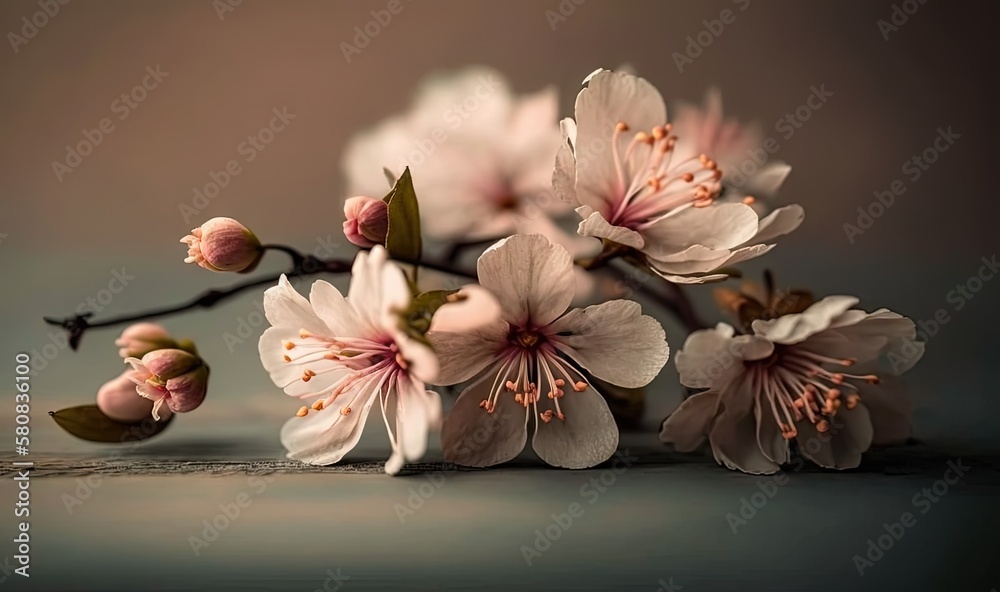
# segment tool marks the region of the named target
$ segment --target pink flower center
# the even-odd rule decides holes
[[[559,402],[566,394],[564,388],[568,386],[575,392],[584,392],[589,387],[581,374],[560,358],[555,348],[547,341],[542,333],[533,330],[513,329],[509,337],[509,344],[501,354],[494,368],[498,370],[488,398],[481,401],[479,406],[488,413],[495,413],[500,397],[513,397],[514,401],[527,409],[531,405],[534,412],[543,423],[548,423],[555,417],[564,422],[565,414]],[[546,407],[541,395],[544,391],[552,406],[539,412],[539,403]]]
[[[616,176],[614,191],[615,196],[605,218],[613,225],[626,227],[639,231],[666,217],[689,207],[708,207],[721,192],[721,173],[715,161],[703,154],[676,163],[673,158],[677,137],[671,134],[671,125],[656,126],[650,132],[638,131],[621,153],[622,135],[631,129],[626,122],[620,121],[616,126],[611,140]]]
[[[283,357],[285,363],[300,365],[304,369],[300,380],[308,382],[320,374],[331,372],[347,372],[332,385],[328,396],[313,403],[312,410],[319,411],[331,407],[338,396],[345,392],[360,389],[373,392],[387,392],[395,387],[396,383],[407,376],[408,365],[395,342],[387,334],[370,338],[357,338],[326,337],[301,329],[298,340],[289,340],[282,343],[286,352]],[[349,415],[352,411],[351,406],[344,406],[339,409],[342,415]],[[307,415],[310,408],[303,407],[295,414],[300,417]],[[322,361],[334,363],[315,364]]]
[[[762,398],[761,405],[768,403],[785,439],[792,439],[798,434],[794,423],[806,419],[820,432],[828,431],[834,417],[840,408],[854,409],[860,401],[860,389],[851,381],[862,381],[876,385],[880,379],[875,375],[859,375],[828,371],[822,364],[851,367],[857,360],[831,358],[797,347],[778,347],[768,359],[751,362],[751,388]],[[844,390],[850,391],[845,397]]]

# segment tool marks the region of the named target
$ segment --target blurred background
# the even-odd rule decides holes
[[[62,316],[97,303],[96,319],[180,301],[234,279],[181,263],[187,251],[177,240],[214,215],[236,217],[267,241],[351,258],[354,250],[341,236],[344,184],[340,158],[349,137],[408,107],[415,87],[427,74],[478,63],[503,71],[518,94],[553,85],[560,91],[561,116],[569,116],[582,79],[597,68],[628,64],[660,89],[666,100],[700,101],[710,85],[721,88],[727,115],[759,122],[780,147],[775,157],[793,166],[777,202],[803,204],[807,221],[765,258],[740,266],[749,278],[773,268],[781,286],[857,295],[868,311],[884,306],[918,320],[931,320],[943,308],[949,318],[930,335],[925,358],[908,374],[916,401],[915,436],[995,450],[998,376],[993,374],[1000,280],[968,283],[997,252],[996,220],[1000,210],[993,186],[997,112],[992,90],[998,8],[991,3],[753,0],[508,0],[501,1],[402,0],[390,22],[347,60],[344,49],[388,1],[174,0],[170,2],[5,0],[0,6],[0,24],[9,45],[0,51],[0,122],[0,263],[4,272],[2,357],[12,361],[16,351],[35,352],[35,423],[49,420],[40,411],[91,401],[98,386],[122,369],[112,342],[119,329],[89,332],[78,353],[61,347],[61,331],[41,323],[42,315]],[[256,342],[262,330],[258,290],[214,308],[163,320],[174,335],[193,338],[213,369],[212,390],[203,407],[175,427],[178,436],[235,430],[251,419],[269,426],[259,438],[276,448],[278,427],[298,406],[272,386],[257,357]],[[649,392],[645,424],[651,431],[682,400],[671,362]],[[906,190],[861,234],[849,237],[844,224],[859,225],[859,213],[898,180]],[[183,208],[234,158],[242,169],[188,221]],[[295,115],[248,163],[238,146],[269,124],[275,109]],[[113,122],[94,149],[66,171],[67,148],[95,135],[105,117]],[[780,123],[807,102],[815,86],[833,94],[792,129]],[[955,141],[916,174],[910,160],[933,147],[942,129],[954,132]],[[86,446],[54,431],[35,447],[46,452]],[[708,287],[690,291],[704,315],[716,320]],[[668,319],[668,340],[676,353],[686,334]],[[147,91],[132,104],[120,98],[146,79]],[[284,261],[273,255],[259,268],[261,274],[283,269]],[[374,431],[364,441],[384,448],[384,436]],[[59,10],[48,18],[34,17],[45,5]],[[971,298],[952,292],[968,284]],[[331,279],[344,289],[348,278]]]

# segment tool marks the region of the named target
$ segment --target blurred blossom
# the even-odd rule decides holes
[[[621,299],[582,309],[569,309],[574,295],[573,261],[567,250],[539,235],[516,235],[494,244],[478,260],[478,274],[481,285],[498,299],[502,313],[500,318],[481,328],[463,331],[433,330],[428,334],[442,363],[437,383],[450,386],[477,377],[460,395],[442,427],[442,447],[447,460],[463,465],[485,467],[512,460],[525,447],[529,418],[534,418],[533,449],[547,464],[567,468],[587,468],[603,462],[615,452],[619,439],[618,429],[603,397],[576,368],[575,362],[600,379],[624,387],[638,387],[649,383],[666,363],[669,352],[662,327],[654,318],[642,315],[639,304]]]
[[[132,366],[132,371],[127,373],[129,380],[136,384],[138,394],[153,401],[152,415],[158,421],[167,416],[163,406],[176,413],[189,412],[201,405],[206,395],[209,369],[199,357],[181,349],[160,349],[146,354],[140,359],[133,357],[128,358],[124,361]]]
[[[723,188],[720,198],[727,201],[740,201],[749,196],[770,198],[774,196],[792,169],[785,162],[776,161],[759,164],[760,154],[769,155],[763,148],[765,136],[757,123],[744,124],[734,118],[724,119],[721,92],[715,87],[707,91],[703,106],[681,103],[676,107],[672,122],[672,130],[677,139],[673,157],[681,161],[695,158],[704,153],[710,155],[716,162],[722,172],[721,180]],[[763,202],[754,200],[751,205],[760,213],[766,211],[767,207]],[[743,170],[747,170],[752,174],[748,175]]]
[[[345,218],[343,225],[344,234],[351,243],[363,248],[369,248],[379,244],[384,245],[388,228],[388,205],[381,199],[362,196],[357,196],[346,199],[344,208]]]
[[[660,439],[685,452],[696,449],[708,441],[718,462],[732,469],[757,474],[775,473],[790,459],[788,440],[798,439],[800,453],[824,468],[843,469],[858,467],[862,454],[873,444],[900,443],[910,436],[911,400],[897,376],[911,367],[923,356],[924,344],[915,340],[916,328],[912,320],[883,308],[872,313],[852,308],[859,300],[849,296],[830,296],[811,305],[803,312],[752,322],[752,334],[736,335],[733,327],[725,324],[691,334],[676,358],[682,384],[708,390],[688,398],[664,423]],[[879,372],[879,360],[887,361],[889,367]]]
[[[552,163],[560,143],[557,93],[551,87],[530,95],[514,96],[504,77],[494,70],[483,67],[472,67],[455,73],[431,77],[421,86],[409,111],[393,117],[352,139],[345,151],[344,165],[349,194],[380,195],[387,191],[383,166],[397,174],[409,165],[420,204],[424,232],[432,239],[457,242],[493,239],[515,233],[540,232],[579,255],[598,247],[596,241],[583,240],[559,229],[550,217],[570,213],[572,204],[555,199],[551,190]]]
[[[262,245],[253,232],[232,218],[217,217],[209,220],[179,241],[189,246],[188,257],[184,259],[186,263],[194,263],[208,270],[220,272],[248,272],[253,270],[263,255]]]
[[[796,229],[805,215],[798,205],[779,208],[763,220],[745,203],[717,203],[723,177],[717,162],[705,154],[682,159],[675,152],[679,140],[667,120],[666,109],[660,93],[646,80],[629,74],[599,70],[585,80],[586,87],[577,95],[575,118],[562,121],[564,140],[557,157],[552,183],[558,196],[578,204],[577,212],[583,220],[577,231],[582,235],[600,238],[641,252],[652,269],[666,279],[679,283],[700,283],[727,278],[724,267],[762,255],[775,246],[765,242]]]

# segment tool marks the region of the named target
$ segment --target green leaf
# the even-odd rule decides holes
[[[59,426],[72,435],[87,441],[110,443],[122,443],[140,441],[150,438],[162,432],[173,420],[174,414],[161,421],[154,421],[152,417],[133,423],[119,422],[108,417],[95,405],[81,405],[49,413]]]
[[[385,200],[388,205],[388,226],[386,240],[386,247],[391,258],[395,258],[417,264],[421,258],[422,248],[420,220],[418,204],[408,166],[402,174]]]
[[[400,329],[410,337],[423,343],[428,343],[425,335],[429,328],[434,314],[441,306],[449,302],[448,297],[458,292],[458,290],[436,290],[419,294],[412,299],[409,306],[400,316]]]

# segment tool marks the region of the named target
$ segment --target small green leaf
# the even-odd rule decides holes
[[[441,306],[449,302],[448,297],[459,290],[436,290],[419,294],[412,299],[408,308],[400,313],[400,329],[410,337],[423,343],[428,343],[425,335],[429,328],[434,314]]]
[[[108,417],[95,405],[81,405],[49,413],[59,426],[72,435],[87,441],[110,443],[122,443],[140,441],[150,438],[162,432],[173,420],[174,414],[161,421],[155,421],[152,417],[133,423],[125,423],[114,420]]]
[[[388,205],[388,226],[386,238],[386,247],[390,257],[410,262],[415,264],[419,262],[422,251],[421,230],[418,204],[408,166],[402,174],[385,200]]]

